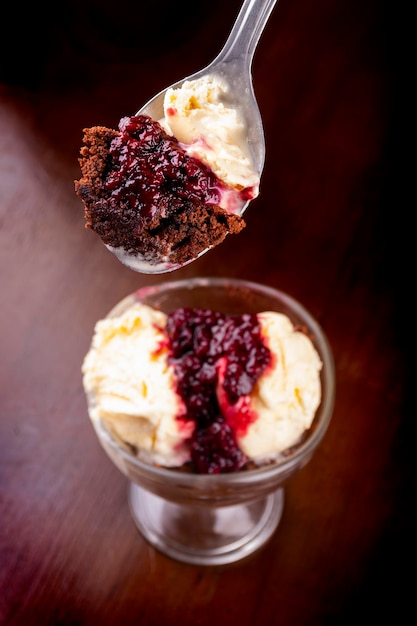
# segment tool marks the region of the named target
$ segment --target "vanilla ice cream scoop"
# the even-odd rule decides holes
[[[321,391],[320,372],[322,363],[310,339],[302,332],[296,330],[286,315],[270,312],[259,314],[263,334],[273,357],[271,366],[259,380],[255,391],[250,398],[252,409],[258,417],[248,428],[242,437],[238,437],[239,444],[246,455],[256,462],[267,459],[276,459],[285,450],[296,444],[305,431],[310,428],[321,399]]]
[[[273,312],[228,316],[218,312],[201,309],[179,309],[167,315],[141,303],[136,303],[120,314],[97,322],[91,346],[82,365],[84,387],[87,397],[90,418],[94,421],[101,420],[116,439],[127,445],[143,460],[168,467],[192,463],[194,471],[210,473],[243,469],[250,460],[257,465],[276,460],[284,452],[297,443],[305,432],[310,428],[321,399],[320,369],[323,365],[308,335],[295,328],[287,316]]]
[[[236,216],[242,216],[252,199],[256,197],[265,159],[265,141],[261,116],[254,92],[252,78],[252,62],[257,45],[277,0],[244,0],[225,45],[211,63],[204,68],[164,89],[154,96],[137,111],[136,116],[147,116],[156,121],[164,119],[164,102],[168,91],[167,113],[170,119],[169,126],[183,132],[175,118],[182,105],[177,90],[187,83],[185,89],[201,79],[215,80],[222,84],[221,95],[227,95],[221,115],[214,115],[212,129],[216,123],[221,134],[211,132],[208,141],[198,134],[201,129],[202,117],[198,115],[187,116],[187,126],[193,130],[191,144],[187,144],[187,149],[201,157],[203,163],[212,163],[214,172],[218,171],[223,174],[218,178],[230,186],[231,193],[224,193],[218,207]],[[133,270],[149,274],[169,272],[190,263],[204,254],[218,243],[208,242],[206,246],[188,250],[188,258],[173,261],[162,256],[158,262],[121,245],[110,243],[107,248],[125,265]],[[189,103],[196,103],[208,120],[210,100],[202,108],[199,97],[188,99]],[[227,131],[230,123],[235,129],[230,137]],[[169,99],[174,93],[175,107],[170,105]],[[244,194],[243,201],[236,196],[236,192]],[[233,136],[237,138],[237,146],[232,145]],[[243,141],[246,154],[241,152]],[[240,153],[243,160],[239,163]],[[207,128],[206,119],[203,124]]]
[[[176,418],[183,408],[180,396],[176,393],[172,369],[167,363],[168,348],[165,335],[166,315],[144,305],[136,304],[119,317],[102,319],[96,325],[91,347],[83,362],[83,382],[89,405],[89,415],[93,421],[102,420],[117,439],[140,451],[141,457],[154,463],[169,466],[183,464],[189,457],[189,451],[182,447],[183,441],[190,436],[194,427],[193,423],[183,424]]]
[[[168,133],[176,137],[183,145],[189,155],[198,159],[210,167],[213,172],[228,186],[239,189],[250,189],[252,199],[258,195],[259,187],[259,175],[255,170],[248,148],[246,127],[239,109],[226,103],[230,96],[230,88],[226,82],[214,76],[204,76],[196,80],[184,82],[181,87],[167,89],[164,100],[164,117],[160,122]]]

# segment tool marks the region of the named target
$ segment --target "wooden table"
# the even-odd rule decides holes
[[[2,39],[0,131],[1,210],[0,215],[1,328],[0,397],[0,624],[9,626],[172,625],[304,626],[377,623],[384,618],[403,625],[413,608],[411,579],[416,477],[407,390],[409,341],[405,331],[414,327],[399,286],[407,268],[411,228],[407,227],[398,160],[400,113],[397,109],[392,33],[396,20],[375,0],[279,0],[260,42],[253,66],[254,84],[265,126],[267,155],[260,196],[246,211],[247,228],[175,275],[147,276],[130,271],[109,253],[96,235],[84,228],[83,208],[72,183],[80,174],[77,161],[83,127],[99,124],[115,127],[120,117],[132,114],[156,91],[209,63],[224,42],[240,2],[201,2],[189,12],[185,3],[164,2],[159,19],[154,7],[126,1],[96,3],[91,1],[61,5],[60,16],[12,6],[11,36]],[[88,418],[80,371],[95,323],[120,299],[144,284],[198,275],[242,277],[280,288],[302,302],[321,323],[333,349],[337,374],[336,406],[330,427],[312,462],[287,483],[284,516],[273,538],[260,552],[233,565],[202,567],[176,562],[152,549],[136,530],[127,506],[126,482],[101,449]],[[25,58],[17,58],[13,24],[17,22]]]

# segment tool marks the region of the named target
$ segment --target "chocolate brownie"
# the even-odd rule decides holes
[[[199,253],[222,242],[229,233],[239,233],[245,225],[243,218],[218,207],[224,185],[206,165],[187,154],[179,142],[164,131],[159,123],[146,116],[124,117],[119,122],[119,130],[98,126],[84,129],[83,145],[80,152],[81,179],[75,182],[75,191],[84,203],[86,225],[99,235],[105,244],[114,248],[122,248],[131,255],[138,256],[151,264],[166,262],[176,265],[197,257]]]

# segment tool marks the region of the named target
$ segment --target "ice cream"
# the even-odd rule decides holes
[[[88,399],[90,416],[93,421],[102,419],[116,437],[141,451],[141,455],[153,462],[169,466],[183,464],[189,457],[189,452],[182,449],[182,445],[193,429],[193,423],[182,425],[176,418],[182,408],[182,402],[175,390],[172,370],[167,363],[168,348],[165,335],[166,315],[149,307],[138,304],[129,309],[119,318],[101,320],[96,325],[92,345],[83,363],[83,380]]]
[[[182,143],[187,153],[205,163],[228,187],[239,190],[248,189],[253,199],[259,193],[259,175],[254,169],[247,143],[244,121],[237,108],[227,105],[227,98],[230,97],[228,85],[218,77],[209,75],[193,81],[185,81],[181,87],[167,90],[164,100],[164,117],[161,121],[162,126]],[[219,206],[228,207],[224,201]]]
[[[82,365],[84,387],[87,397],[89,414],[92,420],[101,420],[115,438],[129,446],[134,454],[148,462],[169,467],[179,467],[187,463],[195,472],[214,473],[241,470],[251,464],[259,465],[276,460],[299,440],[312,423],[321,398],[320,372],[322,363],[308,335],[296,329],[286,315],[273,312],[229,316],[205,309],[178,309],[167,315],[140,303],[135,303],[123,313],[99,321],[96,325],[92,343]]]
[[[100,236],[103,242],[125,264],[138,271],[168,271],[192,260],[223,241],[228,234],[237,234],[246,226],[241,214],[249,201],[259,194],[259,174],[253,169],[245,139],[244,124],[237,110],[222,101],[227,91],[220,81],[208,78],[203,80],[186,82],[182,89],[168,90],[165,102],[165,117],[158,121],[143,115],[121,118],[117,130],[101,126],[84,129],[84,134],[80,162],[82,176],[75,184],[75,191],[84,203],[86,225]]]
[[[258,314],[263,335],[273,356],[273,366],[259,379],[256,392],[251,398],[252,406],[259,418],[250,425],[245,435],[239,439],[240,446],[246,455],[256,461],[261,462],[266,458],[273,458],[296,443],[304,432],[310,428],[321,397],[320,369],[322,365],[319,357],[309,337],[304,333],[295,329],[289,318],[282,314],[269,312]]]

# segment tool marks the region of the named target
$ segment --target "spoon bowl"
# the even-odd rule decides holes
[[[223,99],[223,103],[237,110],[247,129],[247,147],[254,169],[260,178],[263,170],[265,158],[265,141],[261,116],[254,92],[252,77],[252,61],[259,40],[277,0],[244,0],[229,36],[221,51],[209,65],[163,89],[148,101],[135,115],[149,115],[154,121],[164,118],[164,98],[168,89],[181,87],[185,81],[193,81],[206,76],[217,77],[228,86],[227,96]],[[123,249],[107,246],[123,264],[136,271],[149,274],[157,274],[173,271],[194,261],[208,251],[210,247],[200,252],[198,256],[178,265],[163,261],[158,264],[151,264],[130,254]],[[243,214],[249,204],[249,199],[240,207],[239,214]]]

